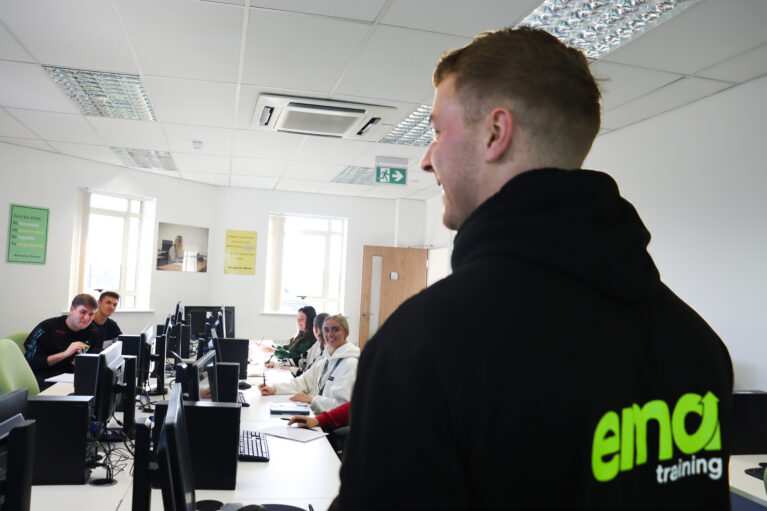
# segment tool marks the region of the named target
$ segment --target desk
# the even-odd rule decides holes
[[[740,509],[760,509],[767,508],[767,493],[763,482],[756,478],[745,473],[745,469],[750,468],[758,467],[760,462],[767,462],[767,454],[761,455],[741,455],[731,456],[729,468],[730,486],[731,493],[746,500],[737,499],[733,499],[733,511]]]
[[[215,499],[225,503],[240,502],[244,504],[288,504],[306,509],[310,503],[318,511],[327,509],[338,491],[340,484],[339,476],[340,462],[330,445],[324,438],[304,443],[276,437],[267,436],[271,459],[268,463],[242,462],[238,464],[236,489],[227,491],[221,490],[199,490],[195,491],[197,500]],[[109,510],[130,511],[132,503],[132,477],[127,469],[117,477],[117,484],[109,487],[97,487],[86,485],[33,486],[31,511],[46,511],[54,509],[63,511],[85,509],[95,511]],[[249,382],[253,388],[242,391],[252,406],[241,408],[241,429],[256,429],[286,423],[268,412],[270,402],[285,401],[289,395],[260,396],[257,386],[262,378],[250,377]],[[267,384],[291,378],[289,371],[277,369],[266,369]],[[72,391],[72,384],[57,384],[45,390],[45,394],[66,394]],[[161,511],[163,507],[160,490],[152,490],[152,511]],[[250,366],[248,374],[261,373],[261,366]],[[94,478],[104,476],[94,471]]]

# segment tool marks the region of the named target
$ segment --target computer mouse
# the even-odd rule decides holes
[[[195,503],[195,507],[196,511],[218,511],[224,506],[223,502],[214,500],[200,500]]]
[[[269,511],[267,508],[257,504],[250,504],[242,507],[237,510],[239,511]]]
[[[238,387],[240,390],[244,390],[249,389],[253,386],[245,381],[241,381],[240,383],[239,381]]]

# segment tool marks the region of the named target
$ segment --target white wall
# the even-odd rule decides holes
[[[722,338],[729,349],[734,362],[736,387],[767,389],[767,352],[765,345],[767,294],[767,231],[767,165],[764,153],[767,127],[767,77],[763,77],[655,118],[600,137],[586,163],[586,167],[604,170],[616,178],[624,196],[634,204],[653,236],[649,248],[665,283],[703,316]]]
[[[179,299],[188,305],[226,304],[236,306],[237,336],[285,339],[295,334],[295,319],[291,316],[263,314],[268,216],[270,212],[340,216],[348,218],[347,271],[345,281],[345,309],[355,342],[358,323],[363,244],[393,246],[395,227],[401,244],[423,244],[425,205],[420,201],[400,201],[400,221],[395,224],[395,201],[313,194],[222,188],[184,181],[146,172],[130,170],[71,157],[0,143],[0,226],[7,226],[10,203],[50,208],[47,261],[44,266],[0,263],[0,281],[5,292],[0,295],[0,335],[31,329],[41,320],[65,312],[71,299],[68,292],[75,220],[79,206],[78,189],[87,187],[157,198],[157,221],[210,228],[208,267],[207,273],[152,271],[151,312],[119,312],[114,316],[125,332],[139,331],[146,323],[159,323]],[[256,276],[224,275],[223,270],[225,233],[227,229],[258,231]],[[2,234],[7,244],[7,231]]]

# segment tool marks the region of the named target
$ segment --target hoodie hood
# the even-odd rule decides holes
[[[630,301],[642,300],[660,289],[659,273],[646,249],[651,237],[632,205],[621,197],[616,182],[605,173],[587,170],[566,170],[546,168],[528,171],[516,176],[504,185],[499,192],[480,205],[465,221],[456,235],[451,262],[455,270],[489,256],[524,260],[567,275],[619,300]]]
[[[334,353],[330,356],[330,360],[333,360],[345,358],[359,358],[360,354],[360,349],[355,345],[347,341],[346,343],[333,352]]]

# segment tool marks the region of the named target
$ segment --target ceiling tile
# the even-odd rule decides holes
[[[637,99],[605,112],[602,124],[607,129],[617,129],[676,108],[730,87],[731,83],[692,77],[688,77],[663,87]]]
[[[96,117],[86,117],[92,126],[99,132],[109,146],[153,150],[168,151],[168,147],[160,125],[156,122]]]
[[[506,0],[484,0],[479,4],[462,0],[419,0],[415,2],[411,0],[394,0],[381,21],[382,24],[397,26],[472,38],[483,31],[502,28],[515,25],[541,4],[541,0],[517,0],[513,2]]]
[[[408,199],[421,200],[427,200],[437,196],[441,194],[441,190],[437,189],[426,189],[412,194],[407,197]]]
[[[243,9],[230,5],[206,2],[193,2],[178,0],[116,0],[130,39],[141,64],[143,74],[197,79],[235,83],[237,79],[239,51],[243,20]]]
[[[23,49],[9,32],[0,24],[0,59],[6,60],[30,62],[34,62],[34,59]],[[2,19],[1,14],[0,19]]]
[[[767,16],[767,2],[750,0],[701,0],[676,16],[670,21],[659,25],[633,40],[628,44],[606,55],[602,60],[685,74],[691,74],[767,42],[767,30],[763,27]]]
[[[5,61],[0,60],[0,102],[0,106],[14,107],[18,108],[44,110],[68,113],[79,113],[79,109],[60,90],[50,79],[40,66],[34,64]]]
[[[324,163],[346,164],[354,159],[367,150],[370,145],[375,143],[369,142],[339,139],[331,139],[324,137],[308,136],[300,148],[293,156],[293,160],[298,161]]]
[[[321,93],[330,93],[371,27],[365,24],[302,14],[257,10],[252,12],[249,20],[245,66],[243,72],[243,83],[267,87],[280,87],[309,90]]]
[[[232,174],[265,177],[280,177],[284,171],[287,164],[287,160],[277,160],[257,158],[234,157],[232,160]]]
[[[375,143],[377,144],[368,145],[363,153],[362,153],[351,162],[352,165],[370,167],[375,166],[375,161],[376,157],[387,157],[402,158],[409,159],[408,167],[414,166],[419,169],[420,161],[426,151],[427,147],[421,147],[384,143]]]
[[[125,166],[114,152],[108,147],[101,145],[96,145],[80,144],[64,142],[51,142],[50,144],[60,153],[91,160],[119,166]]]
[[[274,133],[259,131],[247,131],[237,130],[235,134],[235,142],[234,155],[239,156],[253,157],[271,159],[289,159],[297,150],[306,137],[300,135],[285,133]]]
[[[592,72],[598,81],[602,95],[602,103],[604,111],[636,98],[681,78],[682,75],[601,61],[597,61],[591,65]]]
[[[232,175],[230,181],[230,186],[263,189],[273,189],[279,180],[277,177],[267,177],[244,175]]]
[[[417,102],[430,92],[432,86],[431,76],[435,65],[442,54],[451,49],[463,46],[469,42],[468,38],[459,37],[387,26],[378,26],[358,55],[335,91],[342,94],[352,94],[377,98],[408,102]]]
[[[324,0],[320,2],[313,0],[251,0],[251,6],[256,7],[270,8],[278,10],[291,11],[350,19],[362,20],[371,22],[376,18],[387,0]]]
[[[767,74],[767,44],[765,44],[718,64],[716,64],[697,73],[697,76],[740,83]]]
[[[219,186],[229,186],[229,179],[228,175],[217,174],[213,173],[187,172],[183,174],[184,179]]]
[[[163,123],[163,127],[167,138],[170,150],[174,152],[183,152],[195,154],[206,154],[229,155],[232,148],[234,133],[232,129],[188,125],[167,123]],[[195,140],[200,141],[203,145],[197,150],[193,144]]]
[[[48,144],[44,141],[40,140],[19,138],[5,137],[0,137],[0,142],[4,142],[15,145],[22,146],[51,152],[55,150]]]
[[[287,178],[313,180],[329,181],[341,173],[347,165],[337,164],[308,163],[304,162],[289,162],[282,176]]]
[[[313,193],[317,192],[323,187],[324,183],[320,181],[314,181],[294,179],[285,178],[281,178],[275,187],[276,190]]]
[[[373,188],[371,186],[363,185],[340,183],[327,183],[318,191],[321,193],[339,195],[359,196]]]
[[[230,165],[229,156],[223,156],[199,154],[190,154],[173,152],[172,157],[176,167],[184,178],[189,173],[228,174]]]
[[[42,138],[46,140],[99,145],[105,144],[83,115],[40,111],[32,110],[8,109],[9,113]]]
[[[233,115],[235,103],[236,86],[232,84],[169,78],[150,76],[145,76],[143,81],[151,102],[160,121],[177,123],[230,128],[233,124]]]
[[[0,2],[0,16],[9,28],[40,63],[75,68],[128,73],[137,73],[138,69],[130,51],[130,47],[111,3],[100,0],[74,0],[63,2],[44,0],[25,0],[21,2]]]
[[[37,135],[31,131],[18,120],[4,110],[0,108],[0,136],[7,137],[32,138],[37,138]]]

